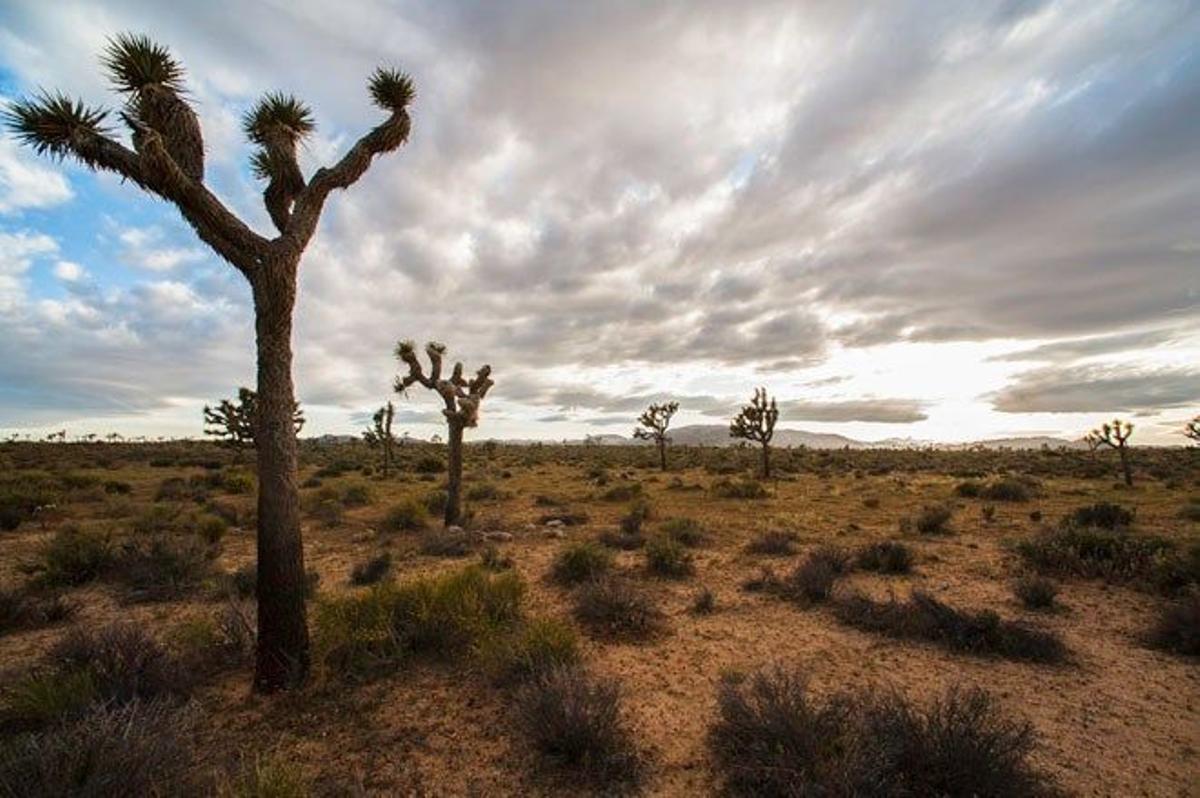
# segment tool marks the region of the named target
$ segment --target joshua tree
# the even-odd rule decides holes
[[[205,404],[203,411],[204,421],[207,426],[204,434],[221,438],[234,447],[240,448],[246,445],[254,446],[255,440],[255,418],[257,411],[257,392],[242,386],[238,391],[238,399],[236,403],[229,400],[221,400],[215,409]],[[305,423],[305,418],[298,402],[294,402],[292,418],[295,433],[299,434]]]
[[[772,438],[775,425],[778,419],[779,412],[774,398],[769,399],[765,388],[757,388],[751,404],[744,406],[730,424],[730,436],[759,444],[762,450],[762,476],[765,480],[770,477],[769,445]]]
[[[491,366],[483,365],[469,382],[463,376],[463,366],[461,362],[456,363],[449,379],[442,379],[442,366],[446,348],[443,344],[432,342],[426,344],[425,351],[431,363],[430,373],[426,375],[418,358],[414,342],[405,340],[398,343],[396,350],[396,357],[409,368],[409,374],[395,380],[395,391],[404,394],[410,385],[419,384],[438,393],[446,404],[443,411],[448,427],[448,483],[444,522],[448,526],[459,523],[461,515],[462,449],[464,428],[477,426],[479,406],[493,384],[490,378]]]
[[[1200,416],[1197,416],[1186,423],[1183,434],[1188,438],[1200,445]]]
[[[1085,438],[1089,445],[1095,444],[1095,448],[1104,445],[1116,450],[1119,454],[1125,484],[1131,487],[1133,483],[1132,473],[1128,455],[1128,447],[1127,443],[1131,436],[1134,428],[1132,424],[1115,418],[1111,423],[1105,423],[1099,428],[1087,434]]]
[[[638,419],[638,425],[633,432],[633,437],[640,440],[652,440],[658,447],[661,469],[666,472],[667,468],[666,446],[672,439],[666,434],[672,417],[678,411],[679,403],[673,401],[660,404],[651,404]]]
[[[392,426],[394,415],[394,404],[390,400],[373,415],[373,422],[372,427],[363,432],[363,439],[372,447],[382,447],[382,472],[384,479],[388,477],[392,459],[392,450],[396,440],[392,432]]]
[[[415,94],[409,77],[391,69],[378,68],[369,79],[369,95],[388,116],[355,144],[335,166],[319,169],[306,181],[295,158],[297,146],[315,127],[311,110],[299,100],[285,94],[267,93],[244,117],[244,131],[258,148],[251,162],[256,176],[267,183],[262,198],[278,235],[258,234],[232,212],[204,184],[204,149],[199,121],[185,94],[183,67],[166,48],[143,36],[122,34],[111,40],[102,58],[103,69],[125,102],[118,116],[130,132],[129,147],[114,137],[107,123],[109,112],[54,91],[13,102],[5,111],[6,124],[24,144],[49,157],[74,158],[91,169],[106,171],[174,205],[203,242],[246,277],[253,295],[256,321],[258,413],[256,434],[259,477],[257,551],[258,639],[255,687],[266,692],[303,683],[311,665],[304,599],[305,579],[297,481],[297,446],[294,431],[291,333],[299,264],[331,192],[350,187],[365,173],[375,156],[398,149],[408,138],[410,121],[407,109]]]

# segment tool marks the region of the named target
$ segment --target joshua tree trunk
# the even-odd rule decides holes
[[[448,439],[448,476],[447,499],[444,517],[445,526],[457,525],[461,522],[461,511],[462,451],[464,427],[461,423],[452,420],[449,424]]]
[[[1123,446],[1118,449],[1125,484],[1132,487],[1133,481],[1130,463],[1128,457],[1127,447]]]
[[[257,557],[258,643],[255,688],[264,691],[284,689],[303,683],[309,669],[309,646],[305,602],[305,577],[297,480],[297,446],[294,419],[294,397],[291,342],[292,312],[295,300],[297,263],[275,263],[255,279],[253,287],[256,311],[258,404],[255,431],[259,475]]]
[[[658,443],[658,447],[660,456],[660,465],[663,472],[667,471],[667,466],[666,445],[665,441],[660,440]]]
[[[762,445],[762,475],[764,479],[770,479],[770,469],[769,444],[765,442]]]

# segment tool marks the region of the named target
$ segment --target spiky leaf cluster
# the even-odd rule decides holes
[[[262,97],[243,117],[243,130],[252,143],[262,146],[270,146],[281,138],[294,143],[306,138],[316,128],[311,110],[308,106],[294,96],[278,92],[271,92]]]
[[[167,48],[153,41],[147,35],[122,33],[110,39],[101,57],[101,62],[111,82],[118,91],[128,94],[140,92],[151,86],[160,86],[178,94],[183,92],[185,71],[181,64],[175,60]]]
[[[11,102],[3,112],[3,123],[23,144],[32,148],[39,154],[61,159],[76,152],[76,143],[84,136],[100,136],[108,132],[104,124],[109,112],[87,106],[81,101],[58,92],[43,92],[36,96]]]
[[[372,75],[369,81],[369,90],[373,100],[381,109],[395,113],[405,110],[415,97],[415,86],[411,78],[406,74],[397,70],[379,67]]]

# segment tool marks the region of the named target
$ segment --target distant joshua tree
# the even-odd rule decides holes
[[[463,376],[463,366],[461,362],[456,363],[449,379],[442,379],[442,366],[446,348],[443,344],[432,342],[426,343],[425,352],[431,363],[430,373],[426,375],[417,356],[414,342],[405,340],[398,343],[396,350],[396,357],[409,368],[409,374],[395,380],[395,390],[402,394],[414,383],[439,393],[445,404],[443,411],[448,427],[448,483],[444,522],[446,526],[458,524],[461,519],[461,496],[463,435],[465,428],[477,426],[480,404],[494,383],[490,378],[491,366],[483,365],[469,382]]]
[[[1105,423],[1099,428],[1088,433],[1085,437],[1085,441],[1094,449],[1104,445],[1116,450],[1119,454],[1125,484],[1131,487],[1133,483],[1131,467],[1129,459],[1128,442],[1132,434],[1134,427],[1131,423],[1115,419],[1110,423]]]
[[[106,171],[174,205],[202,241],[243,274],[251,286],[256,318],[259,412],[256,434],[259,483],[257,553],[258,638],[255,687],[264,692],[295,686],[306,680],[310,664],[294,426],[291,334],[300,259],[316,230],[327,199],[333,191],[350,187],[366,172],[375,156],[398,149],[408,139],[410,120],[407,109],[415,94],[410,78],[394,70],[379,68],[369,80],[369,95],[388,116],[355,144],[335,166],[318,169],[307,182],[297,163],[297,145],[314,130],[313,114],[299,99],[280,93],[267,93],[244,117],[243,130],[258,149],[251,162],[255,175],[266,182],[262,200],[279,236],[260,235],[234,214],[203,184],[205,151],[199,121],[186,96],[184,68],[165,47],[144,36],[121,34],[110,40],[101,63],[115,89],[126,99],[118,118],[129,128],[131,149],[110,134],[107,112],[55,91],[10,103],[4,120],[19,139],[39,153],[61,159],[71,156],[90,169]]]
[[[205,405],[203,409],[204,422],[207,426],[204,431],[206,435],[217,437],[236,448],[255,445],[255,419],[258,412],[258,399],[256,391],[241,386],[238,391],[237,403],[227,399],[221,400],[215,408]],[[298,402],[293,402],[292,420],[295,434],[299,434],[305,423],[305,418]]]
[[[730,437],[758,443],[762,450],[762,461],[761,476],[765,479],[770,478],[770,444],[779,412],[774,398],[769,398],[765,388],[757,388],[751,404],[744,406],[730,424]]]
[[[1186,437],[1200,445],[1200,414],[1186,423],[1183,433]]]
[[[382,460],[382,472],[384,479],[388,477],[393,458],[393,448],[396,442],[396,438],[392,432],[392,427],[394,416],[394,404],[389,400],[385,405],[375,412],[372,419],[372,426],[363,433],[364,440],[373,448],[377,447],[381,448]]]
[[[672,416],[678,411],[679,403],[673,401],[660,404],[651,404],[638,419],[638,425],[633,432],[633,437],[640,440],[651,440],[656,444],[659,453],[661,470],[667,471],[667,463],[666,448],[671,439],[667,434]]]

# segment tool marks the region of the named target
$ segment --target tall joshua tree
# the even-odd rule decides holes
[[[372,447],[380,447],[382,451],[382,472],[384,479],[388,477],[392,460],[392,452],[396,439],[392,432],[392,427],[394,416],[394,404],[389,400],[385,405],[376,411],[372,418],[372,426],[362,433],[364,440]]]
[[[1186,437],[1193,441],[1200,446],[1200,414],[1186,423],[1183,433]]]
[[[226,399],[221,400],[215,408],[207,405],[203,406],[203,415],[206,426],[205,434],[223,439],[227,443],[239,449],[247,445],[253,446],[255,441],[255,416],[257,412],[257,392],[242,386],[238,391],[238,398],[236,402]],[[295,401],[293,409],[293,426],[297,435],[305,425],[305,417],[299,403]]]
[[[1104,445],[1116,450],[1119,454],[1124,481],[1127,486],[1132,486],[1133,482],[1131,467],[1129,459],[1129,448],[1128,443],[1134,428],[1131,423],[1115,419],[1110,423],[1105,423],[1099,428],[1090,432],[1085,436],[1085,440],[1091,445],[1095,443],[1095,448]]]
[[[730,424],[730,436],[759,444],[762,451],[762,461],[761,474],[764,479],[770,478],[770,444],[779,412],[774,398],[769,398],[765,388],[757,388],[751,404],[744,406]]]
[[[640,440],[652,440],[658,447],[661,469],[666,472],[667,466],[666,446],[672,440],[667,434],[671,419],[678,409],[678,402],[673,401],[660,404],[651,404],[641,415],[638,420],[638,425],[633,432],[633,437]]]
[[[462,362],[456,362],[448,380],[442,377],[443,360],[446,350],[445,345],[435,342],[426,343],[425,352],[431,364],[429,375],[425,373],[417,355],[414,342],[406,340],[397,344],[396,357],[409,368],[409,373],[395,380],[395,391],[404,394],[411,385],[416,384],[437,392],[443,399],[445,406],[442,412],[448,423],[448,484],[444,520],[445,526],[456,525],[461,519],[461,496],[463,435],[465,428],[477,426],[480,404],[494,383],[490,378],[491,365],[483,365],[469,382],[464,378]]]
[[[266,94],[244,117],[244,131],[257,147],[252,163],[256,176],[266,182],[263,200],[277,234],[261,235],[232,213],[204,184],[204,148],[199,121],[185,94],[183,67],[166,48],[143,36],[122,34],[111,40],[102,58],[102,67],[125,102],[118,116],[130,132],[129,146],[118,141],[107,124],[110,112],[53,91],[11,103],[5,114],[7,125],[21,141],[47,157],[74,158],[91,169],[109,172],[174,205],[200,238],[247,279],[253,296],[256,324],[258,415],[255,433],[259,474],[257,554],[258,638],[255,687],[269,692],[303,683],[309,671],[310,658],[304,594],[304,568],[298,501],[291,336],[299,264],[332,191],[350,187],[365,173],[376,156],[398,149],[408,138],[410,121],[407,109],[415,94],[409,77],[391,69],[377,68],[368,82],[369,94],[387,117],[354,144],[335,166],[319,169],[306,181],[296,161],[296,147],[315,127],[310,109],[298,99],[284,94]]]

